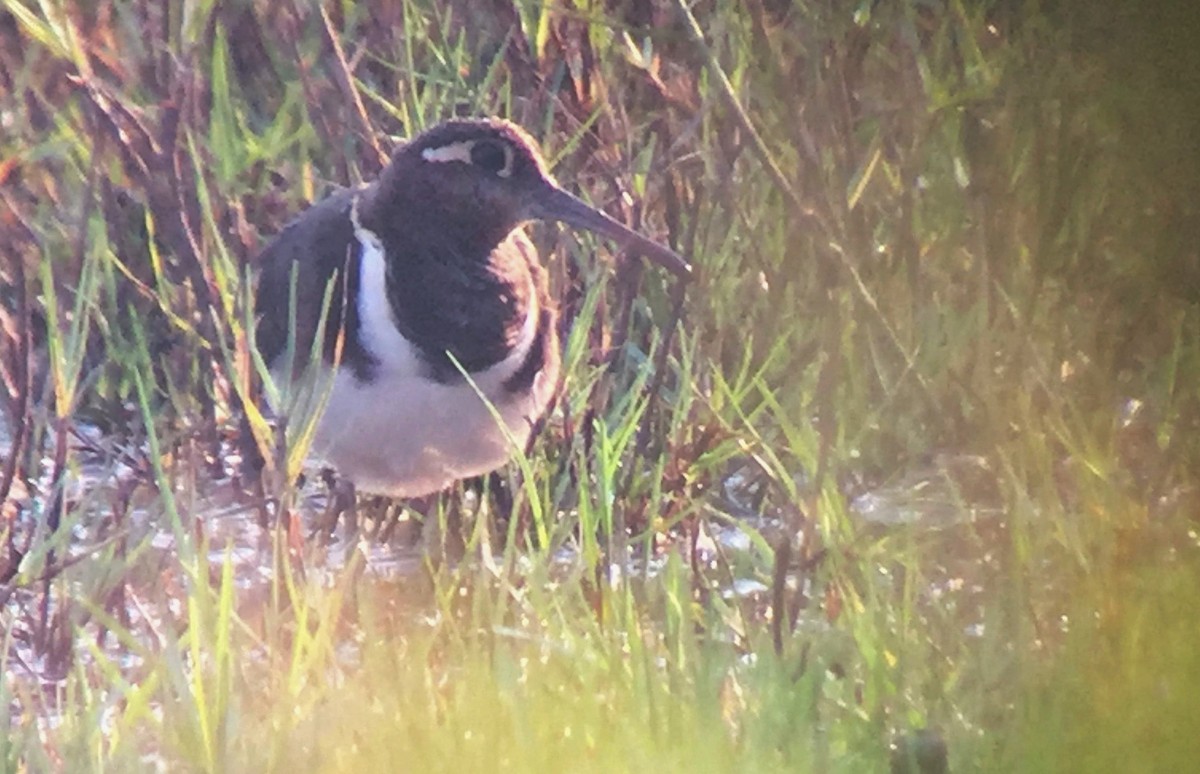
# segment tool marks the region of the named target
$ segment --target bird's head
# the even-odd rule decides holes
[[[523,223],[534,220],[557,221],[610,238],[629,251],[643,255],[675,273],[685,275],[692,270],[685,260],[673,251],[635,232],[561,188],[550,174],[536,142],[525,131],[511,122],[495,119],[457,119],[434,125],[397,149],[372,198],[373,221],[388,221],[385,210],[389,204],[420,213],[427,221],[421,227],[441,227],[479,234],[482,240],[499,240]]]

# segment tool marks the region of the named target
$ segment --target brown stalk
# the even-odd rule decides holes
[[[332,52],[335,64],[334,71],[335,80],[344,98],[348,100],[352,108],[352,113],[359,125],[360,134],[370,147],[380,168],[387,164],[387,157],[378,144],[375,131],[370,121],[359,91],[355,85],[352,72],[325,4],[318,4],[323,30],[327,44]]]
[[[20,459],[28,436],[30,421],[30,395],[32,391],[32,370],[29,363],[31,338],[28,296],[24,263],[21,256],[9,245],[9,254],[13,261],[15,278],[17,307],[16,354],[13,365],[16,372],[15,389],[8,409],[14,424],[10,449],[0,474],[0,502],[6,502],[11,492]],[[19,562],[15,541],[14,523],[3,525],[7,535],[8,547],[6,558],[10,565],[0,569],[0,583],[6,583],[16,573]]]

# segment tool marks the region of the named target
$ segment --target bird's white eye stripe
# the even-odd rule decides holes
[[[440,146],[428,148],[422,151],[422,157],[425,161],[438,163],[447,162],[456,162],[472,164],[479,163],[473,153],[477,144],[477,140],[466,140]],[[485,143],[481,148],[493,149],[498,147],[503,149],[503,166],[497,170],[486,163],[482,164],[485,168],[501,177],[507,178],[512,176],[515,156],[512,146],[506,143]]]
[[[471,163],[471,151],[475,144],[475,140],[468,140],[437,147],[427,148],[422,153],[422,159],[431,162],[454,162]]]
[[[511,176],[513,172],[514,160],[514,151],[511,145],[504,142],[503,147],[505,162],[504,167],[496,172],[498,176],[507,178]]]

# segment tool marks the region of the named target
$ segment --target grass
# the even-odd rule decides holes
[[[0,77],[0,375],[7,388],[0,583],[4,631],[0,770],[888,771],[891,743],[934,728],[955,771],[1176,771],[1196,760],[1199,670],[1200,266],[1197,261],[1194,13],[1165,2],[1133,18],[1095,4],[755,3],[706,6],[630,3],[608,10],[516,1],[481,11],[456,2],[290,4],[3,1]],[[510,115],[540,137],[561,181],[619,217],[670,242],[700,269],[673,329],[671,280],[608,257],[603,246],[536,228],[568,326],[566,390],[544,434],[511,474],[515,517],[458,490],[440,499],[429,516],[462,527],[466,558],[444,563],[426,546],[424,571],[388,576],[369,542],[308,540],[307,492],[294,481],[299,452],[281,443],[272,524],[260,530],[251,509],[231,514],[237,417],[257,369],[245,301],[256,250],[310,199],[375,174],[391,141],[455,113]],[[251,408],[256,435],[271,446],[273,430]],[[863,517],[864,496],[882,504],[883,521]]]

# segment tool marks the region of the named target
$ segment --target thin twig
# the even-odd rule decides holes
[[[10,415],[13,421],[11,447],[0,477],[0,502],[6,501],[9,496],[29,430],[30,397],[32,390],[32,370],[29,363],[31,344],[30,320],[25,268],[22,257],[10,242],[9,253],[13,261],[18,321],[17,326],[17,351],[14,365],[17,371],[16,387],[10,407]],[[9,529],[8,533],[10,544],[16,531]],[[11,211],[13,204],[5,194],[5,200]],[[25,225],[21,217],[16,217],[17,222]]]
[[[353,75],[342,48],[325,4],[318,4],[327,43],[333,52],[335,64],[334,71],[335,79],[341,91],[352,107],[352,112],[359,124],[361,134],[373,151],[380,167],[387,163],[387,157],[378,144],[375,131],[371,124],[359,91],[354,84]]]
[[[657,396],[662,388],[667,368],[667,359],[670,353],[676,331],[682,321],[688,278],[680,276],[671,287],[671,316],[665,328],[665,334],[655,358],[652,379],[646,390],[651,397]],[[636,453],[639,457],[644,455],[652,437],[651,429],[652,407],[643,422],[638,434]]]
[[[788,625],[787,618],[788,605],[786,604],[787,578],[792,553],[794,536],[791,531],[785,531],[774,546],[774,564],[772,576],[771,596],[772,618],[770,623],[773,647],[777,657],[782,657],[784,644],[784,628]]]
[[[689,38],[704,58],[705,66],[742,130],[749,139],[752,151],[766,170],[773,183],[790,203],[796,216],[828,235],[836,232],[811,208],[807,208],[776,162],[749,115],[742,106],[734,89],[711,47],[707,45],[701,28],[684,0],[675,0],[675,5],[684,22]],[[834,247],[818,254],[825,260],[833,260],[850,275],[855,290],[882,327],[889,341],[902,358],[930,404],[937,406],[931,386],[916,367],[914,355],[909,352],[885,317],[873,295],[866,285],[854,264],[841,249]]]

